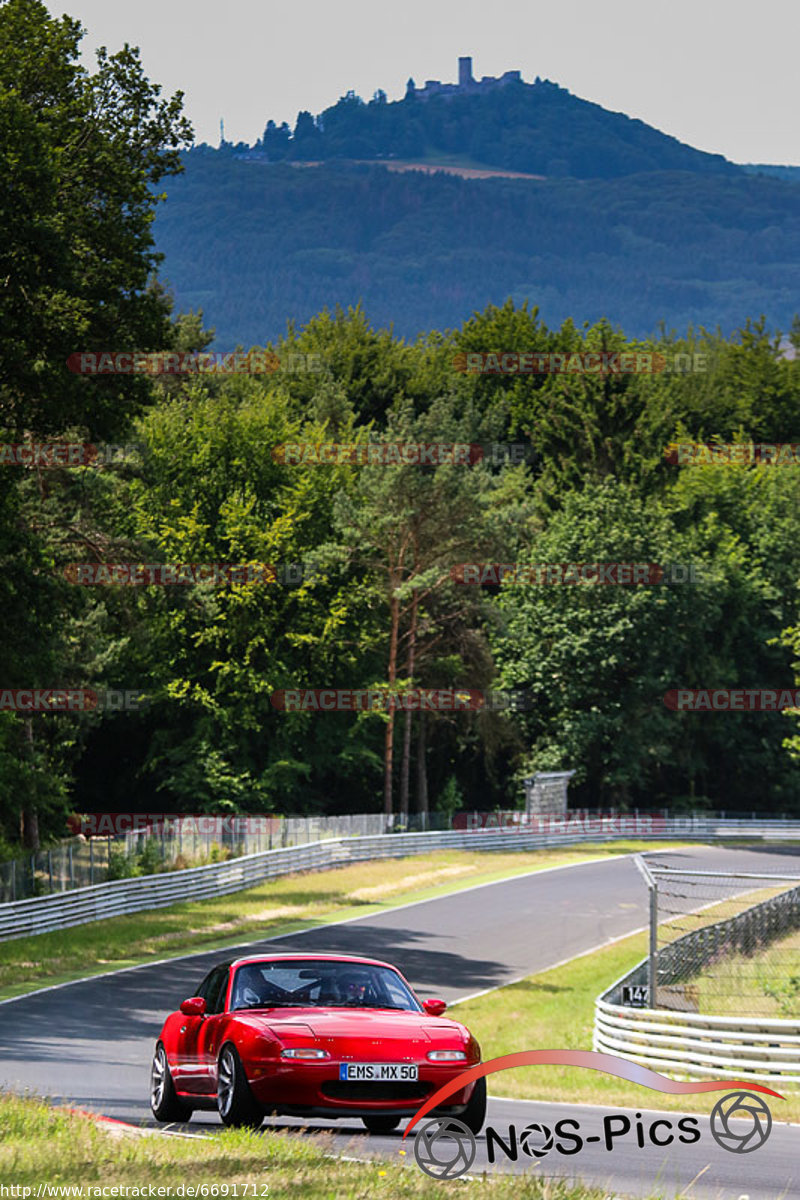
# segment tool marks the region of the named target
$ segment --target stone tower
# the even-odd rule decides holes
[[[472,57],[459,57],[458,63],[459,69],[458,78],[459,86],[463,88],[468,87],[474,82],[472,74]]]

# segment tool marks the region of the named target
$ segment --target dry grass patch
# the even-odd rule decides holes
[[[358,889],[351,894],[351,899],[356,901],[369,900],[376,900],[389,895],[394,895],[407,890],[430,886],[448,879],[474,874],[473,865],[456,865],[431,871],[410,875],[401,880]]]

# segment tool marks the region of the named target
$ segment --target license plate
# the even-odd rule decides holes
[[[417,1064],[348,1062],[340,1064],[339,1079],[346,1081],[416,1081],[418,1077],[418,1069]]]

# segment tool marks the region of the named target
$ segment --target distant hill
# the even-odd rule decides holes
[[[569,316],[580,322],[606,316],[632,335],[647,335],[662,321],[679,330],[698,323],[731,331],[751,315],[765,314],[773,325],[788,329],[800,295],[800,192],[794,183],[742,171],[655,171],[608,179],[463,179],[441,173],[391,172],[384,166],[334,164],[303,168],[236,159],[234,147],[218,151],[198,148],[185,155],[186,173],[161,184],[169,195],[155,222],[156,244],[166,256],[161,275],[174,289],[179,307],[203,307],[207,323],[217,328],[217,348],[259,344],[282,333],[289,318],[303,322],[327,305],[364,303],[369,319],[410,337],[425,329],[457,326],[475,310],[512,298],[537,304],[551,327]]]
[[[795,182],[800,182],[800,166],[784,165],[756,164],[745,164],[742,169],[749,174],[761,174],[784,179]]]
[[[513,80],[489,90],[459,92],[454,84],[450,94],[433,94],[426,100],[413,93],[401,101],[389,102],[381,91],[368,104],[352,92],[314,118],[307,111],[299,114],[294,130],[271,121],[256,148],[273,161],[293,160],[438,159],[463,155],[466,165],[502,167],[509,170],[552,177],[607,178],[660,170],[735,175],[741,170],[722,156],[701,152],[638,120],[577,97],[548,79],[532,83]]]
[[[633,335],[648,335],[663,321],[680,331],[693,323],[735,329],[749,316],[764,313],[773,325],[788,328],[800,297],[800,197],[793,168],[733,165],[721,156],[701,152],[641,122],[582,99],[546,79],[526,84],[512,70],[498,79],[473,80],[471,59],[461,58],[458,85],[429,81],[419,90],[409,81],[406,99],[390,103],[381,90],[367,103],[351,92],[316,117],[301,111],[293,128],[270,121],[256,145],[197,146],[185,156],[186,174],[166,181],[168,200],[154,224],[157,244],[166,257],[162,274],[174,289],[179,307],[202,307],[221,348],[262,343],[283,333],[287,320],[305,321],[325,306],[363,304],[371,321],[412,337],[422,330],[459,326],[474,310],[512,298],[538,305],[551,327],[572,316],[578,323],[607,317]]]

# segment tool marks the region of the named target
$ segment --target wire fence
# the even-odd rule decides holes
[[[74,837],[63,841],[54,847],[5,862],[0,864],[0,903],[65,891],[105,881],[109,878],[109,863],[112,839]]]
[[[639,982],[646,988],[648,1006],[720,1016],[742,1015],[783,1018],[800,1017],[800,877],[776,872],[726,874],[659,867],[650,861],[644,870],[649,877],[651,903],[650,948],[646,972]],[[629,1001],[636,1003],[636,992],[628,992]]]
[[[105,814],[114,818],[114,832],[102,833],[102,817],[95,822],[95,835],[76,835],[42,851],[0,863],[0,903],[14,902],[112,881],[218,863],[270,850],[301,846],[329,839],[463,830],[483,839],[499,831],[556,838],[573,834],[585,840],[608,835],[651,838],[740,837],[797,838],[800,834],[800,820],[754,814],[750,817],[718,816],[706,813],[673,817],[660,812],[617,813],[609,811],[571,809],[562,816],[535,816],[519,810],[484,812],[394,814],[388,818],[382,813],[303,817],[262,815],[218,816],[161,815],[156,821],[138,814]],[[705,903],[696,885],[690,902]],[[126,832],[120,831],[126,817]]]
[[[304,817],[260,816],[170,816],[140,829],[103,836],[78,835],[61,841],[53,847],[0,863],[0,903],[17,901],[121,879],[222,862],[274,849],[304,845],[332,838],[373,836],[388,833],[449,830],[453,821],[447,813],[419,814],[387,820],[383,813]]]

